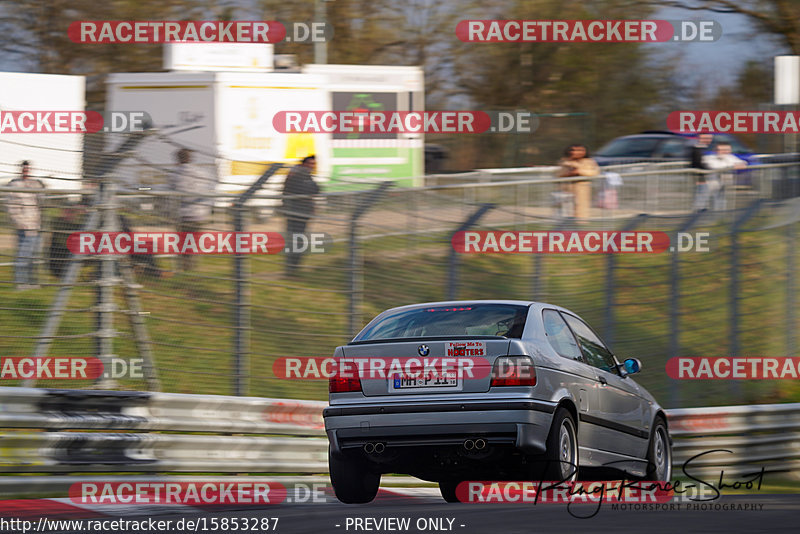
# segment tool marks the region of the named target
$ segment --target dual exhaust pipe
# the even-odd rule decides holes
[[[486,440],[479,438],[474,440],[468,439],[463,442],[463,448],[468,451],[479,451],[485,449],[487,445]],[[364,452],[368,454],[381,454],[386,450],[386,445],[381,442],[369,442],[363,445]]]
[[[479,438],[474,440],[468,439],[464,441],[463,446],[465,450],[469,451],[476,450],[480,450],[484,449],[487,445],[486,440]]]
[[[373,443],[369,442],[364,445],[363,450],[368,454],[380,454],[384,452],[385,448],[385,444],[380,442]]]

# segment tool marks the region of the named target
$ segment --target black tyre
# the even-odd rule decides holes
[[[371,502],[377,494],[379,487],[381,475],[370,470],[366,461],[356,458],[332,455],[329,448],[328,456],[330,479],[337,499],[346,504],[359,504]]]
[[[545,481],[576,481],[578,474],[578,452],[577,427],[574,418],[567,409],[560,407],[555,412],[551,429],[546,442],[547,449],[544,456],[545,461],[544,472]]]
[[[655,420],[652,431],[651,438],[648,450],[648,459],[647,474],[644,479],[650,481],[661,481],[666,482],[670,481],[672,472],[672,456],[671,445],[667,428],[665,421],[660,417]]]
[[[439,486],[440,492],[444,500],[449,503],[456,503],[460,502],[456,495],[456,489],[458,485],[461,481],[457,480],[448,479],[446,480],[439,480]]]

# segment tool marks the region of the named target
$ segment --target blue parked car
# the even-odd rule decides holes
[[[601,166],[635,163],[667,162],[672,161],[689,160],[691,148],[696,142],[697,134],[680,134],[667,131],[646,131],[642,133],[615,138],[594,153],[593,158]],[[724,133],[715,133],[711,148],[708,153],[712,152],[715,145],[721,142],[730,143],[733,153],[751,165],[759,164],[759,157],[751,150],[730,134]]]

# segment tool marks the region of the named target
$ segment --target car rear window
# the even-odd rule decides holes
[[[353,341],[361,341],[406,338],[437,337],[497,336],[512,338],[521,338],[528,312],[528,307],[523,305],[501,304],[468,304],[455,306],[434,306],[409,309],[386,315],[364,329]]]

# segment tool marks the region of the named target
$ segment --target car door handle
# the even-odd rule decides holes
[[[599,375],[598,380],[602,385],[607,385],[608,383],[606,378],[602,376],[600,376]]]

